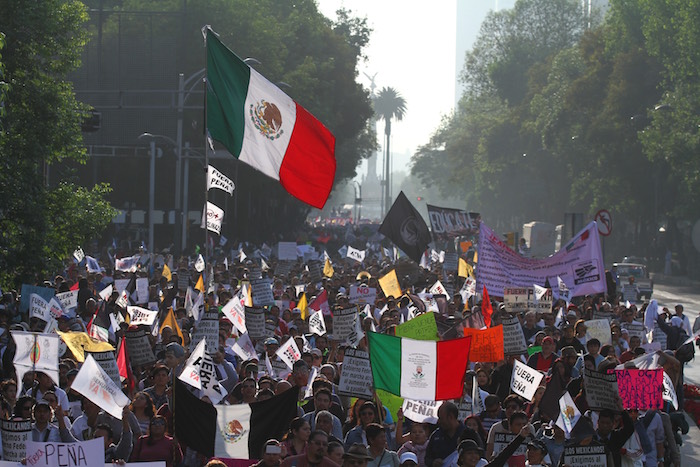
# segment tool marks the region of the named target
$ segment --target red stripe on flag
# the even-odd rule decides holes
[[[296,108],[296,121],[290,141],[279,171],[280,182],[289,193],[304,202],[319,209],[323,208],[332,188],[336,171],[335,148],[335,136],[312,115],[297,103]]]
[[[437,342],[436,352],[437,356],[436,383],[436,391],[435,400],[457,399],[462,397],[463,393],[463,380],[467,367],[471,343],[471,337],[463,338]]]

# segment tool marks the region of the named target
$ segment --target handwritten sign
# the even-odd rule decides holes
[[[511,389],[517,394],[525,398],[526,400],[531,401],[544,376],[544,374],[524,364],[517,360],[515,360],[512,374],[511,385]]]
[[[260,340],[267,336],[267,332],[265,326],[265,314],[263,308],[257,308],[245,307],[245,321],[246,327],[249,337],[253,340]]]
[[[218,348],[219,338],[219,322],[218,313],[205,313],[197,325],[192,337],[192,341],[190,345],[195,347],[202,340],[206,339],[206,352],[212,354],[216,352]]]
[[[392,296],[395,298],[401,297],[402,293],[401,288],[398,280],[396,271],[395,269],[378,279],[379,284],[386,298]]]
[[[100,438],[74,443],[44,442],[36,442],[28,440],[26,444],[26,465],[31,466],[54,467],[92,467],[104,464],[104,441]]]
[[[503,328],[504,351],[506,355],[519,355],[525,353],[527,350],[527,345],[522,327],[518,317],[515,316],[508,318],[502,320]]]
[[[473,362],[497,362],[504,359],[504,346],[503,325],[498,326],[482,330],[467,328],[463,328],[464,336],[472,336],[471,346],[469,360]]]
[[[56,294],[56,297],[60,304],[63,310],[69,310],[76,309],[78,305],[78,291],[77,290],[73,291],[65,292]]]
[[[377,289],[362,285],[360,286],[351,286],[349,292],[349,299],[350,303],[355,304],[361,305],[370,304],[374,304],[376,299],[377,293]]]
[[[278,259],[281,261],[296,261],[297,257],[297,246],[295,242],[279,242],[278,247]]]
[[[617,377],[615,373],[607,374],[584,368],[583,374],[586,391],[586,399],[590,409],[595,410],[609,409],[614,410],[619,410],[619,403],[620,397],[618,389]]]
[[[587,332],[590,338],[595,338],[600,341],[601,345],[610,344],[612,343],[611,336],[611,330],[609,321],[605,319],[597,319],[596,320],[592,320],[584,321],[588,329]]]
[[[646,370],[636,369],[628,369],[616,370],[618,390],[625,409],[661,409],[663,406],[663,369],[657,369]]]
[[[365,398],[366,399],[372,399],[373,379],[368,352],[361,350],[348,348],[345,352],[341,374],[338,389],[338,393],[345,396]]]
[[[332,320],[333,322],[333,338],[338,341],[343,342],[353,333],[355,326],[355,321],[358,315],[358,311],[356,307],[351,307],[344,309],[334,311]]]
[[[256,306],[260,306],[273,305],[275,300],[272,289],[272,280],[265,278],[267,279],[252,279],[251,284],[253,300],[253,304]]]
[[[418,340],[429,340],[433,341],[438,340],[438,331],[434,312],[428,312],[420,315],[400,325],[395,328],[395,335],[401,337],[405,337]]]
[[[136,366],[147,365],[156,361],[156,358],[151,347],[149,339],[144,329],[139,329],[135,330],[129,330],[125,333],[127,349],[132,365]]]
[[[32,420],[13,421],[1,419],[0,422],[0,430],[2,438],[2,458],[8,461],[20,461],[26,456],[26,442],[31,439],[32,424]]]
[[[504,304],[508,312],[516,312],[520,313],[528,310],[528,288],[518,288],[506,287],[503,291]]]
[[[437,411],[444,401],[421,401],[406,399],[405,398],[402,407],[404,416],[417,423],[424,423],[437,424]]]

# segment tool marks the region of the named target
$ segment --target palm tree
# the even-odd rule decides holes
[[[384,183],[385,187],[384,192],[384,205],[383,210],[386,215],[391,205],[391,181],[390,146],[391,126],[392,120],[401,121],[406,111],[406,101],[393,87],[383,87],[374,98],[373,101],[376,118],[384,120],[385,124],[384,138],[385,140],[385,160]]]

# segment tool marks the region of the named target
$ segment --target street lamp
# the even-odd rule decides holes
[[[362,191],[362,185],[357,181],[353,181],[353,185],[355,196],[354,204],[355,206],[355,223],[358,224],[361,218]]]
[[[148,249],[150,253],[154,253],[154,212],[155,190],[155,172],[156,146],[155,138],[158,136],[148,133],[143,133],[136,139],[150,138],[150,157],[149,180],[149,196],[148,219]]]

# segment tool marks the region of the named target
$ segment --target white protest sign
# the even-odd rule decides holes
[[[13,361],[17,375],[18,393],[21,393],[22,387],[22,377],[28,371],[41,371],[50,376],[57,385],[59,384],[58,363],[60,348],[59,344],[60,340],[59,336],[55,334],[39,334],[27,332],[15,331],[10,331],[16,346],[15,354]]]
[[[272,281],[268,278],[264,278],[262,279],[255,279],[251,280],[251,284],[253,300],[253,304],[256,306],[260,306],[273,305],[275,300],[272,288]]]
[[[48,309],[49,313],[53,319],[57,319],[67,313],[64,313],[64,310],[68,310],[60,305],[62,304],[55,298],[57,297],[52,297],[48,303]],[[75,308],[72,309],[75,310]]]
[[[525,398],[526,400],[531,401],[538,387],[544,376],[544,374],[524,364],[515,359],[511,382],[511,389],[517,394]]]
[[[448,301],[451,298],[443,284],[438,280],[435,283],[429,290],[430,293],[434,295],[445,295]]]
[[[113,292],[113,286],[114,285],[110,284],[101,290],[99,293],[100,298],[104,300],[108,300],[111,296]]]
[[[494,455],[498,455],[502,451],[515,439],[517,435],[509,432],[501,432],[495,434],[494,439]],[[524,457],[526,453],[527,443],[522,443],[511,456],[522,456]]]
[[[267,336],[267,331],[265,327],[265,313],[263,308],[257,308],[245,307],[245,321],[248,334],[252,340],[260,340]]]
[[[615,411],[619,410],[621,406],[616,373],[606,374],[583,368],[583,374],[585,387],[586,399],[589,407],[593,410],[611,409]]]
[[[349,289],[349,294],[348,296],[350,303],[355,304],[361,305],[370,304],[374,304],[376,299],[377,293],[377,289],[363,285],[359,286],[351,286]]]
[[[33,293],[30,296],[29,314],[30,318],[38,318],[48,323],[52,317],[51,316],[48,310],[48,302],[38,295]]]
[[[32,467],[32,466],[53,467],[92,467],[104,465],[104,442],[101,438],[97,438],[87,441],[80,441],[73,443],[51,442],[36,442],[29,439],[26,444],[26,465]]]
[[[135,302],[139,304],[146,304],[149,300],[149,285],[148,278],[145,277],[141,278],[137,278],[136,281],[136,289],[135,289],[137,297]]]
[[[205,352],[206,342],[201,340],[188,359],[182,371],[178,377],[179,380],[184,382],[197,389],[201,389],[200,370],[203,360]]]
[[[279,242],[278,247],[278,259],[281,261],[296,261],[297,257],[297,246],[295,242]]]
[[[118,365],[113,351],[93,352],[86,351],[84,352],[89,353],[116,385],[121,386],[121,380]]]
[[[462,297],[462,300],[464,304],[468,303],[468,299],[476,294],[476,281],[471,277],[467,277],[462,287],[459,292]]]
[[[338,389],[338,394],[348,396],[369,399],[373,397],[372,393],[373,383],[372,373],[369,359],[369,355],[367,351],[348,348],[345,352],[342,371],[340,377]]]
[[[571,298],[571,294],[570,290],[568,286],[561,277],[557,276],[558,290],[558,298],[564,300],[568,304]]]
[[[313,313],[309,318],[309,332],[316,335],[321,336],[326,333],[326,326],[324,317],[323,312],[319,310]]]
[[[213,354],[218,350],[219,336],[219,322],[218,313],[204,313],[193,333],[190,346],[194,346],[198,345],[200,341],[207,340],[206,352]]]
[[[214,405],[218,404],[227,394],[227,392],[220,383],[217,377],[212,357],[205,352],[204,356],[202,358],[202,362],[199,370],[200,374],[201,388],[201,395],[207,396]]]
[[[510,312],[524,312],[528,310],[528,287],[507,287],[503,289],[503,297],[506,310]]]
[[[364,251],[366,250],[358,250],[348,245],[347,250],[346,257],[360,263],[364,261],[366,252]]]
[[[131,361],[132,365],[136,366],[147,365],[156,361],[156,358],[151,347],[147,332],[143,329],[137,329],[135,330],[127,330],[125,334],[128,355]]]
[[[352,334],[355,329],[355,322],[358,312],[356,307],[351,307],[346,309],[336,310],[333,313],[333,335],[334,339],[340,342],[344,341]]]
[[[610,322],[606,319],[596,319],[592,320],[585,321],[589,338],[595,338],[599,340],[601,345],[612,344]]]
[[[507,355],[517,355],[525,353],[527,350],[527,345],[521,324],[517,316],[502,319],[504,343],[504,353]]]
[[[0,419],[0,431],[2,439],[2,459],[15,462],[20,461],[26,456],[26,441],[31,440],[32,426],[32,420],[25,420],[15,421]]]
[[[212,188],[216,188],[224,191],[232,195],[234,190],[235,186],[232,180],[227,177],[222,173],[214,167],[212,165],[208,165],[207,174],[207,190]]]
[[[133,255],[135,256],[121,258],[119,259],[115,259],[115,269],[125,272],[136,272],[138,263],[140,259],[140,255]]]
[[[293,368],[293,364],[301,358],[301,354],[296,344],[295,339],[290,338],[280,346],[276,352],[276,355],[291,369]]]
[[[249,333],[243,333],[236,341],[236,342],[232,347],[233,351],[244,361],[258,358],[255,348],[248,334]]]
[[[222,312],[231,322],[237,330],[239,334],[243,334],[247,332],[245,321],[245,312],[244,299],[240,293],[233,296],[222,308]]]
[[[205,228],[210,231],[220,234],[224,217],[224,211],[220,208],[212,203],[207,201],[206,206],[206,213],[203,212],[201,228]]]
[[[127,405],[131,402],[127,397],[94,359],[92,355],[88,354],[73,383],[70,388],[82,395],[114,417],[120,420],[122,419],[122,408]]]
[[[420,401],[405,399],[404,400],[402,408],[404,416],[417,423],[424,423],[437,424],[437,413],[440,406],[442,405],[443,401]]]
[[[607,460],[606,446],[594,442],[589,444],[568,446],[564,448],[562,464],[571,467],[609,467]]]
[[[96,273],[101,272],[102,269],[100,267],[98,261],[94,258],[90,256],[86,256],[86,267],[88,272],[91,273]]]
[[[73,255],[77,263],[81,263],[85,256],[84,252],[80,246],[75,250],[74,249]]]
[[[66,292],[56,294],[55,297],[59,302],[63,310],[69,310],[77,308],[78,304],[77,302],[78,298],[78,290]]]
[[[136,326],[141,325],[151,326],[155,320],[157,316],[158,312],[134,306],[127,306],[127,311],[131,318],[130,325]]]
[[[663,375],[663,400],[670,402],[677,411],[678,408],[678,400],[676,392],[672,381],[668,374],[664,370]]]

